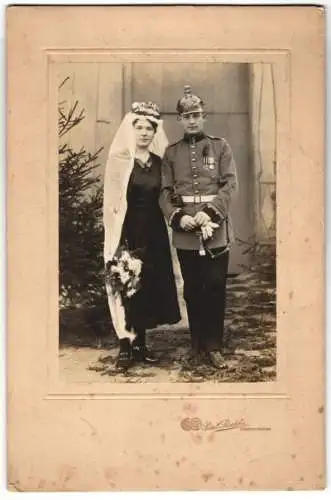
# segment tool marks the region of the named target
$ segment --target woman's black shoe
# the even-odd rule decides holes
[[[150,363],[150,364],[157,363],[158,360],[155,355],[151,352],[150,352],[146,346],[134,345],[133,344],[132,351],[132,356],[134,361]]]
[[[128,369],[132,362],[132,356],[131,345],[129,339],[121,339],[120,342],[120,349],[116,364],[117,368],[122,369]]]

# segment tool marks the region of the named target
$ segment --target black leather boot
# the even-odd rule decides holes
[[[144,330],[140,330],[142,331],[137,332],[137,335],[132,344],[132,356],[134,361],[140,362],[144,362],[150,364],[154,364],[158,362],[157,357],[147,348],[145,338],[146,335]]]
[[[117,361],[116,366],[121,369],[127,369],[132,363],[132,350],[130,340],[127,338],[123,338],[125,339],[120,339],[120,349]]]

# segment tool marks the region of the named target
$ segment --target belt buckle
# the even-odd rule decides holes
[[[196,195],[195,193],[193,196],[193,202],[196,204],[198,204],[202,202],[201,199],[201,194]]]

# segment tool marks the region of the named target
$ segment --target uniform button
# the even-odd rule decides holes
[[[193,178],[197,178],[198,176],[199,175],[195,174],[194,173]]]
[[[194,192],[195,194],[199,194],[199,190],[195,190]]]
[[[192,184],[197,185],[198,185],[198,182],[197,181],[193,181],[195,182]]]

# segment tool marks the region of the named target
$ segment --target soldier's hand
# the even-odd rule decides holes
[[[204,240],[210,239],[213,233],[212,227],[211,229],[209,225],[204,225],[200,227],[202,228],[201,229],[203,241]]]
[[[210,219],[209,215],[202,211],[198,211],[200,212],[197,212],[194,218],[196,222],[197,225],[202,226],[206,224],[210,221]]]
[[[204,240],[206,240],[212,237],[215,229],[219,227],[219,225],[210,221],[211,222],[209,222],[201,227],[202,236]]]
[[[192,230],[196,227],[196,223],[195,219],[191,216],[188,215],[184,215],[180,220],[180,226],[183,230],[188,231]]]

